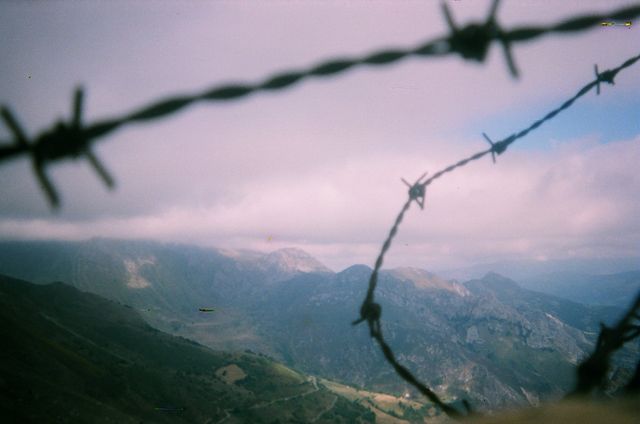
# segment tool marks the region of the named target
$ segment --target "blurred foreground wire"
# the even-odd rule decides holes
[[[465,59],[483,62],[492,43],[497,42],[502,45],[510,74],[516,77],[518,73],[511,49],[513,44],[533,40],[548,34],[577,32],[593,28],[601,28],[601,21],[631,19],[640,15],[640,6],[632,6],[616,10],[606,14],[577,16],[558,23],[544,26],[528,26],[506,30],[499,25],[496,17],[499,1],[493,0],[486,21],[481,23],[473,22],[459,29],[446,4],[442,4],[443,15],[450,29],[449,34],[420,44],[416,47],[380,50],[361,57],[332,59],[306,69],[280,72],[257,83],[239,83],[216,86],[199,93],[182,95],[162,100],[122,116],[86,125],[81,122],[83,92],[81,88],[76,89],[72,104],[72,116],[69,122],[59,121],[50,128],[31,138],[23,129],[17,118],[8,106],[3,106],[0,114],[14,139],[10,141],[0,142],[0,163],[16,157],[26,155],[30,157],[35,175],[52,208],[60,206],[60,196],[44,170],[48,164],[57,160],[86,157],[107,187],[114,187],[114,180],[90,149],[92,143],[127,124],[148,121],[166,117],[196,102],[227,101],[244,98],[256,92],[282,90],[310,77],[326,77],[339,74],[357,66],[379,66],[388,65],[410,57],[426,57],[458,54]],[[499,152],[497,146],[492,152]]]

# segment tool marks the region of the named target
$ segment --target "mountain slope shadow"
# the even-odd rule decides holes
[[[194,342],[163,333],[147,325],[133,309],[60,283],[35,285],[0,275],[0,332],[3,342],[0,358],[0,417],[7,422],[177,423],[198,422],[215,423],[232,417],[241,422],[346,422],[373,422],[373,414],[367,409],[334,394],[309,377],[258,355],[215,352]]]

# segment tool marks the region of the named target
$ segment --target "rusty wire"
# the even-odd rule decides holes
[[[457,54],[465,59],[483,62],[492,43],[497,42],[502,45],[511,76],[517,77],[518,73],[511,49],[513,44],[533,40],[548,34],[577,32],[599,27],[603,20],[616,20],[631,19],[640,15],[640,6],[631,6],[603,14],[577,16],[558,23],[545,26],[526,26],[505,31],[498,23],[496,16],[499,0],[493,0],[485,23],[472,22],[459,29],[446,4],[442,4],[443,15],[449,27],[449,34],[422,43],[415,47],[381,50],[359,57],[332,59],[306,69],[279,72],[257,83],[239,83],[216,86],[196,94],[178,96],[162,100],[119,117],[84,125],[80,121],[83,93],[82,88],[77,88],[74,95],[72,116],[69,122],[61,121],[32,138],[28,137],[9,107],[3,106],[0,115],[13,136],[13,140],[0,142],[0,163],[21,156],[30,156],[35,175],[52,208],[60,206],[60,196],[44,170],[48,164],[61,159],[84,157],[88,159],[99,176],[108,187],[114,187],[114,180],[89,147],[97,140],[128,124],[163,118],[197,102],[229,101],[246,97],[257,92],[282,90],[311,77],[320,78],[339,74],[358,66],[379,66],[388,65],[410,57],[435,57]],[[492,150],[492,154],[499,152],[499,148],[510,144],[505,141]],[[607,81],[604,74],[598,81]]]

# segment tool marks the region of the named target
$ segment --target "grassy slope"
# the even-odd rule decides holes
[[[59,283],[43,286],[38,286],[0,276],[0,333],[4,346],[0,353],[0,417],[11,422],[156,422],[216,422],[229,416],[227,421],[252,422],[351,422],[372,417],[367,409],[349,402],[321,387],[317,388],[310,378],[263,357],[245,354],[228,354],[212,351],[191,341],[162,333],[147,325],[133,309]],[[215,372],[234,363],[247,376],[231,385],[217,376]]]
[[[397,424],[411,422],[427,422],[432,423],[439,422],[443,417],[441,416],[435,417],[440,412],[428,402],[421,397],[416,400],[411,400],[401,397],[369,391],[342,384],[330,380],[320,379],[321,384],[329,390],[353,402],[363,405],[372,411],[376,416],[376,422],[383,424]]]

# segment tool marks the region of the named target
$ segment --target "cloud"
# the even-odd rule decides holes
[[[591,78],[595,61],[603,70],[636,53],[629,32],[597,29],[574,36],[552,36],[516,46],[513,51],[523,76],[517,81],[509,77],[499,46],[493,46],[484,64],[473,64],[456,57],[423,60],[416,58],[383,68],[357,68],[335,78],[309,80],[287,91],[259,94],[239,102],[198,105],[165,120],[123,128],[96,145],[96,151],[118,181],[117,190],[108,192],[85,161],[54,163],[48,171],[63,196],[63,211],[52,216],[25,159],[0,166],[0,238],[32,238],[139,237],[233,247],[272,248],[296,244],[338,268],[358,261],[371,264],[407,192],[399,178],[414,179],[427,170],[431,172],[486,146],[479,135],[486,130],[496,139],[526,125],[560,103]],[[359,55],[381,46],[411,46],[447,31],[437,4],[417,2],[367,2],[366,7],[340,2],[254,4],[215,2],[184,6],[167,3],[152,9],[122,2],[122,10],[85,5],[78,9],[64,4],[24,8],[15,4],[0,4],[0,35],[7,35],[0,52],[16,60],[1,62],[3,101],[15,108],[32,135],[68,112],[69,92],[79,81],[87,85],[87,120],[101,119],[129,111],[165,95],[197,91],[228,80],[258,81],[278,70],[308,66],[330,56]],[[511,256],[626,254],[637,244],[638,139],[601,144],[597,134],[588,139],[559,139],[555,147],[531,148],[533,136],[519,142],[494,165],[486,158],[442,179],[428,189],[426,211],[409,211],[387,263],[424,266]],[[552,7],[523,2],[502,4],[499,19],[507,28],[532,23],[548,23],[591,10],[610,10],[627,2],[559,2]],[[579,102],[596,102],[606,118],[619,97],[640,94],[640,74],[632,71],[620,74],[615,85]],[[451,6],[459,24],[484,18],[490,2],[452,2]],[[569,122],[565,113],[544,128],[563,126],[589,131],[589,122]],[[502,116],[515,109],[525,122],[507,120]],[[478,136],[474,141],[466,134],[470,127]]]
[[[640,137],[633,140],[604,144],[581,140],[565,143],[552,150],[535,152],[514,150],[501,157],[495,166],[487,159],[470,165],[428,187],[425,211],[413,207],[406,216],[387,264],[443,264],[467,261],[479,261],[508,256],[520,258],[551,257],[569,257],[578,254],[630,254],[640,241],[640,203],[635,195],[640,189],[636,168],[640,160]],[[213,245],[265,249],[294,245],[307,249],[332,266],[339,268],[359,260],[370,264],[405,198],[406,188],[398,181],[401,176],[411,178],[415,175],[397,175],[400,169],[413,170],[417,176],[424,167],[434,170],[451,161],[462,148],[447,149],[426,161],[412,155],[378,156],[366,155],[347,161],[340,166],[320,167],[300,176],[295,173],[257,180],[243,188],[235,202],[198,207],[190,206],[170,207],[154,213],[116,219],[107,217],[81,221],[4,219],[0,224],[0,233],[7,237],[83,238],[93,236],[148,238]],[[342,252],[347,259],[341,261],[335,252]]]

